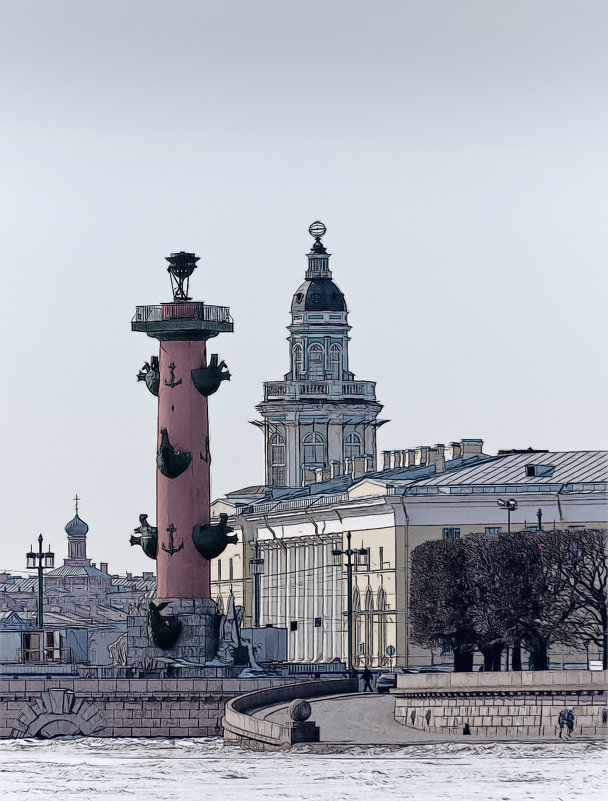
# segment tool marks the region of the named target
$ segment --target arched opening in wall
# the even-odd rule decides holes
[[[303,372],[303,350],[301,344],[295,344],[292,349],[292,369],[295,380],[296,379],[300,378]]]
[[[330,346],[330,372],[332,379],[340,379],[342,376],[342,347],[335,343]]]
[[[224,614],[224,603],[221,594],[219,594],[216,598],[217,610],[217,614],[222,615]]]
[[[303,443],[303,463],[308,465],[315,464],[325,467],[325,441],[322,435],[317,432],[313,432],[305,436]]]
[[[362,639],[362,625],[360,609],[360,596],[358,588],[355,586],[353,593],[352,607],[353,613],[353,641],[354,653],[352,656],[354,665],[364,664],[364,653],[365,645]]]
[[[374,628],[373,624],[374,616],[374,608],[373,595],[370,587],[368,587],[366,592],[365,601],[365,658],[366,662],[370,664],[373,662],[374,654]]]
[[[353,457],[358,457],[363,455],[362,439],[358,433],[352,432],[345,437],[344,444],[344,458]]]
[[[376,639],[377,645],[378,665],[382,666],[388,664],[389,660],[386,652],[387,643],[386,642],[386,623],[385,619],[386,599],[385,589],[381,586],[378,591],[376,607],[377,611],[376,619],[377,635]]]
[[[308,378],[311,380],[324,380],[324,358],[323,349],[320,344],[313,344],[308,349]]]
[[[270,465],[271,481],[272,485],[280,487],[286,486],[286,454],[285,439],[280,433],[274,433],[270,439]]]

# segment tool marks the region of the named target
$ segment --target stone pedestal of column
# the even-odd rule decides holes
[[[148,609],[149,599],[143,599],[136,614],[129,614],[127,622],[127,665],[147,667],[160,658],[181,659],[200,665],[215,658],[217,650],[220,620],[221,616],[217,614],[217,604],[210,598],[179,598],[177,599],[155,599],[154,604],[165,600],[169,604],[161,613],[162,617],[176,616],[182,625],[180,636],[173,647],[163,650],[152,643],[148,635]]]

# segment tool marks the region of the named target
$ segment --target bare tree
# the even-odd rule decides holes
[[[465,572],[465,554],[462,539],[428,541],[414,549],[411,556],[410,591],[410,613],[411,635],[414,642],[429,648],[440,646],[450,647],[454,654],[454,671],[471,671],[475,644],[475,634],[471,621],[470,608],[470,592]]]

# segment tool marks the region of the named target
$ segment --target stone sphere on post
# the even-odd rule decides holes
[[[289,704],[288,711],[289,715],[292,720],[297,723],[304,723],[310,716],[312,711],[309,703],[303,699],[295,699]]]

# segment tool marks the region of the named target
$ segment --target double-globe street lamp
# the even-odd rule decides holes
[[[346,535],[347,545],[347,549],[332,549],[332,554],[334,557],[334,564],[341,565],[342,561],[341,557],[346,556],[347,584],[347,629],[348,633],[347,658],[347,666],[350,672],[353,667],[353,611],[352,572],[353,566],[352,557],[355,555],[367,555],[368,551],[366,548],[354,549],[351,548],[351,533],[349,530]]]
[[[54,553],[49,550],[44,553],[42,548],[43,538],[41,533],[38,538],[39,547],[37,553],[32,550],[26,554],[27,562],[27,569],[38,569],[38,594],[37,617],[37,627],[42,632],[44,623],[43,618],[43,573],[44,569],[52,569],[54,566]]]
[[[511,512],[517,509],[517,501],[513,498],[506,500],[502,499],[498,499],[497,504],[499,507],[507,510],[508,518],[508,533],[510,533],[511,523]]]

